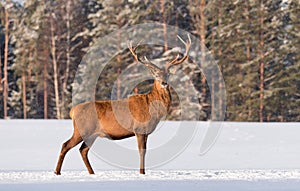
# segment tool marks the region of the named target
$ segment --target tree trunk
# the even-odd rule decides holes
[[[205,5],[205,0],[201,0],[199,9],[200,15],[200,34],[200,40],[201,56],[200,60],[201,64],[202,67],[206,67],[205,64],[205,55],[206,31],[205,14],[205,9],[206,3]],[[204,104],[206,101],[206,79],[204,75],[201,75],[201,79],[202,89],[201,91]]]
[[[59,92],[58,76],[56,52],[56,47],[55,32],[53,20],[53,18],[51,15],[50,21],[51,39],[51,48],[52,60],[53,68],[54,86],[55,95],[56,111],[56,115],[57,119],[60,119],[61,117],[60,103]]]
[[[259,118],[260,122],[263,122],[264,102],[264,70],[265,66],[264,59],[264,22],[264,18],[263,1],[261,0],[260,3],[260,31],[259,35],[260,47],[259,53],[260,61],[260,94],[259,98],[260,102],[259,107]]]
[[[67,32],[67,36],[66,57],[66,67],[63,84],[62,102],[61,105],[62,105],[63,113],[62,111],[63,118],[65,118],[67,113],[67,109],[66,100],[65,100],[68,93],[67,87],[68,77],[69,79],[70,61],[71,59],[70,54],[71,42],[70,44],[71,38],[70,17],[70,13],[71,1],[69,0],[67,1],[66,12],[66,22]]]
[[[163,26],[164,42],[164,51],[167,51],[168,49],[167,34],[168,36],[167,25],[167,18],[165,12],[165,0],[160,0],[160,10],[163,20]]]
[[[4,119],[7,119],[8,111],[7,105],[8,93],[8,61],[9,37],[9,16],[8,5],[10,4],[10,0],[8,0],[6,1],[5,16],[5,41],[4,58],[4,82],[3,99],[4,117]]]
[[[34,102],[36,106],[37,104],[38,106],[38,100],[36,95],[37,93],[36,88],[32,87],[32,82],[31,84],[32,78],[32,72],[34,64],[34,59],[33,57],[35,49],[31,47],[30,46],[29,55],[29,60],[27,70],[27,75],[26,73],[27,79],[26,89],[29,94],[29,104],[32,105],[33,105]],[[28,116],[28,111],[27,113],[27,118],[31,116]],[[38,76],[37,74],[36,76]]]
[[[121,97],[121,82],[122,84],[120,77],[121,72],[122,74],[121,63],[121,58],[120,54],[121,48],[120,41],[121,43],[121,35],[118,29],[117,35],[118,33],[117,38],[117,54],[118,52],[117,58],[116,56],[118,66],[117,69],[117,76],[118,74],[117,79],[117,99],[121,99],[122,95]],[[118,27],[121,28],[122,26],[120,22],[118,22]]]
[[[2,92],[3,90],[3,86],[2,71],[2,47],[0,44],[0,93],[4,93]]]
[[[44,119],[47,119],[48,117],[48,90],[47,79],[48,75],[47,68],[46,60],[43,65],[44,65],[43,76],[44,80],[43,84],[44,88],[43,86],[44,90],[43,90],[44,92]],[[45,48],[44,51],[44,55],[46,59],[47,53],[46,49]]]
[[[220,60],[222,55],[221,43],[220,38],[221,40],[221,36],[222,18],[222,13],[223,15],[222,8],[222,0],[220,0],[218,3],[218,29],[217,27],[218,33],[218,50],[217,54],[218,56],[218,60]],[[223,117],[223,100],[222,95],[218,95],[218,102],[219,106],[218,111],[219,109],[218,115],[219,113],[219,119],[222,115]],[[220,92],[223,88],[223,83],[222,85],[223,78],[222,80],[222,75],[219,75],[219,90]],[[222,67],[220,67],[221,73],[223,72],[222,69]]]
[[[23,106],[23,118],[26,119],[27,119],[27,106],[26,91],[26,75],[24,66],[23,65],[22,72],[22,93],[23,97],[22,95],[23,100],[22,98]]]
[[[212,121],[216,120],[218,114],[215,112],[217,112],[215,102],[216,101],[215,98],[215,75],[214,70],[212,70],[210,75],[212,76],[211,81],[211,92],[210,90],[211,94],[211,119]]]
[[[250,23],[251,23],[249,15],[249,8],[250,10],[249,0],[247,0],[246,5],[244,9],[246,22],[248,24],[247,26],[247,30],[250,31],[251,29]],[[248,36],[245,41],[246,49],[246,56],[247,60],[247,64],[248,66],[251,60],[251,50],[250,43],[251,39],[248,39]],[[247,105],[248,113],[248,118],[247,116],[248,121],[251,120],[252,114],[252,107],[251,103]],[[250,85],[249,87],[248,85],[247,90],[248,95],[250,95],[252,91]],[[251,99],[250,97],[249,99]]]

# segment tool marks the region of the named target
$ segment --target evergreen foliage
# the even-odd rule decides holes
[[[69,117],[68,113],[72,105],[72,90],[85,91],[86,86],[73,82],[80,63],[87,51],[104,36],[120,29],[138,24],[156,22],[176,26],[191,33],[200,39],[214,57],[222,72],[226,86],[227,101],[226,120],[231,121],[276,121],[281,122],[300,121],[300,4],[298,0],[209,0],[190,1],[150,0],[57,0],[53,1],[41,0],[25,0],[22,5],[13,1],[0,1],[0,118],[4,118],[4,101],[7,101],[7,118],[57,118],[61,119]],[[112,48],[118,50],[110,62],[109,68],[105,68],[96,87],[95,94],[96,99],[119,99],[125,95],[127,90],[120,86],[121,81],[115,82],[121,71],[129,65],[134,67],[134,60],[127,50],[121,49],[120,38],[125,36],[120,34],[111,44]],[[193,69],[193,60],[186,66],[179,68],[193,77],[192,81],[199,93],[200,120],[214,120],[210,114],[212,110],[218,110],[214,103],[223,101],[211,99],[215,91],[221,88],[217,85],[209,89],[202,73]],[[168,60],[168,44],[163,47],[150,46],[139,49],[140,53],[158,62]],[[173,120],[179,119],[180,113],[180,105],[177,95],[173,92],[174,100],[168,119]],[[146,81],[138,85],[136,93],[143,93],[148,92],[152,82]],[[5,46],[5,36],[6,13],[9,13],[8,47]],[[8,73],[8,98],[4,97],[5,73]],[[94,70],[101,60],[88,60]],[[8,66],[5,72],[4,64],[6,58]],[[164,39],[169,35],[166,29]],[[116,89],[111,89],[116,82]],[[193,112],[186,114],[192,116]],[[6,50],[8,54],[5,59]]]

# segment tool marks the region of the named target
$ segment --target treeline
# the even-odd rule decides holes
[[[123,27],[149,22],[157,22],[178,27],[190,32],[201,40],[201,50],[205,51],[205,46],[214,57],[222,72],[226,86],[226,120],[233,121],[300,121],[300,20],[300,6],[298,0],[191,0],[187,1],[181,0],[176,1],[160,0],[57,0],[53,1],[43,0],[26,0],[22,5],[10,0],[0,1],[0,118],[41,118],[60,119],[67,118],[72,102],[72,83],[79,64],[88,49],[97,39]],[[210,91],[207,86],[205,76],[200,73],[193,81],[200,94],[201,120],[211,120],[210,113],[214,106]],[[104,84],[108,87],[101,90],[98,97],[104,99],[110,98],[110,82],[115,80],[119,65],[111,69],[112,73]],[[115,59],[120,62],[121,55]],[[123,62],[132,62],[131,59]]]

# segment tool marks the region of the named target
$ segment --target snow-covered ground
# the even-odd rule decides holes
[[[94,175],[89,175],[85,172],[77,171],[68,171],[60,176],[55,176],[52,171],[28,172],[4,172],[0,173],[0,190],[18,190],[22,191],[43,190],[70,190],[74,191],[91,190],[121,190],[126,191],[139,190],[193,190],[197,191],[202,190],[220,190],[225,191],[240,190],[268,190],[273,191],[280,190],[284,191],[291,190],[299,191],[300,187],[300,171],[283,171],[261,170],[257,171],[251,170],[241,171],[222,170],[218,171],[214,170],[186,171],[160,171],[149,171],[148,174],[141,176],[135,171],[101,171]]]
[[[65,160],[61,176],[57,176],[53,173],[62,143],[72,135],[72,124],[70,120],[59,121],[55,120],[44,121],[40,120],[14,120],[10,121],[0,121],[0,190],[70,190],[74,191],[79,190],[169,190],[220,190],[224,191],[231,190],[300,190],[300,123],[223,123],[215,143],[207,153],[201,155],[200,148],[210,123],[206,122],[162,122],[155,133],[149,137],[149,152],[147,152],[146,164],[147,168],[146,175],[138,175],[138,153],[136,146],[135,139],[131,138],[123,141],[118,141],[113,145],[109,145],[113,141],[98,140],[91,150],[90,159],[97,175],[88,175],[78,151],[78,146],[69,152]],[[183,141],[178,138],[182,129],[193,127],[197,130],[185,137],[189,141]],[[171,151],[174,147],[178,149],[174,157],[169,157],[167,152]],[[127,155],[122,157],[122,151],[128,151]],[[120,149],[120,155],[112,149]]]

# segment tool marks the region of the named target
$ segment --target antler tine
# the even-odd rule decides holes
[[[187,43],[178,35],[177,34],[177,38],[184,44]]]
[[[137,46],[133,48],[132,43],[132,41],[127,41],[127,44],[128,48],[133,56],[134,56],[135,60],[138,61],[138,57],[136,53],[135,52],[136,48],[137,50]]]
[[[180,55],[178,53],[175,59],[174,59],[168,63],[166,64],[169,66],[174,65],[177,61]]]
[[[150,62],[146,56],[144,56],[144,58],[146,62]]]
[[[134,57],[136,61],[141,63],[146,66],[158,72],[160,71],[160,68],[155,65],[156,64],[151,63],[145,55],[144,58],[145,61],[142,60],[138,58],[138,57],[135,51],[142,41],[140,41],[133,49],[132,45],[132,42],[130,42],[132,41],[128,42],[128,49],[129,49],[131,53]]]
[[[166,65],[166,70],[167,70],[171,69],[169,68],[175,65],[181,64],[183,62],[187,59],[188,55],[191,45],[191,39],[188,33],[187,38],[188,36],[188,42],[185,42],[178,34],[177,36],[180,41],[185,45],[186,50],[184,56],[179,60],[178,61],[179,55],[178,53],[177,57],[168,63]]]
[[[139,59],[135,51],[136,51],[136,50],[140,45],[142,41],[141,39],[138,44],[134,47],[132,45],[132,41],[127,41],[127,45],[129,50],[130,50],[131,53],[134,57],[136,61],[141,62],[141,60],[139,60]]]

